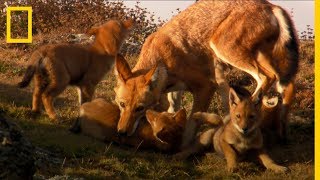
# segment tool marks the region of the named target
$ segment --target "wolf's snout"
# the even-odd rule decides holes
[[[118,135],[123,136],[127,136],[127,132],[126,129],[123,128],[119,129],[118,127]]]

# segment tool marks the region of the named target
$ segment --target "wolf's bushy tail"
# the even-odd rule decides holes
[[[24,88],[28,86],[30,83],[36,71],[36,70],[41,62],[42,57],[43,57],[41,53],[37,52],[33,53],[30,59],[30,65],[28,65],[27,69],[21,82],[18,83],[18,87],[20,88]]]
[[[278,39],[275,45],[273,52],[274,56],[279,62],[279,72],[280,84],[286,85],[287,84],[293,79],[296,74],[298,70],[299,57],[299,53],[298,40],[296,35],[296,31],[293,23],[289,15],[286,11],[281,8],[277,6],[273,8],[273,13],[277,20],[279,25],[280,30]]]
[[[21,82],[18,83],[18,87],[20,88],[24,88],[28,86],[29,85],[32,78],[35,72],[36,68],[35,66],[31,65],[30,64],[27,68],[27,69]]]

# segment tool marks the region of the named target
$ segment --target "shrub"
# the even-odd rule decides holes
[[[155,19],[155,15],[140,6],[138,1],[134,8],[129,8],[124,5],[123,1],[93,0],[5,0],[5,4],[0,4],[0,9],[2,9],[0,16],[0,24],[4,24],[4,26],[0,26],[0,39],[5,36],[6,13],[5,8],[6,6],[32,6],[33,10],[33,35],[42,34],[46,34],[54,32],[58,34],[83,33],[87,31],[92,26],[101,24],[109,19],[113,18],[122,20],[124,19],[131,18],[136,21],[136,25],[127,42],[123,49],[122,48],[123,53],[137,53],[140,49],[146,37],[155,31],[158,27],[164,23],[164,22],[159,19]],[[12,37],[23,36],[26,30],[25,23],[21,22],[19,23],[12,23]],[[13,22],[25,19],[26,13],[17,13]]]

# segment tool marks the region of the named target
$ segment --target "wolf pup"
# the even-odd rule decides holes
[[[137,130],[131,137],[119,137],[117,130],[117,126],[120,116],[120,112],[119,107],[115,104],[107,102],[103,99],[100,98],[83,104],[80,108],[80,116],[71,130],[74,132],[82,132],[82,133],[101,140],[110,142],[111,141],[136,147],[147,148],[154,148],[162,151],[177,152],[179,146],[181,141],[183,131],[186,121],[186,113],[184,109],[182,109],[175,113],[169,113],[165,112],[161,113],[151,110],[147,110],[146,115],[146,120],[142,119],[137,128]]]
[[[213,94],[217,89],[222,96],[223,107],[228,113],[228,85],[224,75],[224,64],[228,64],[250,74],[257,81],[257,86],[252,96],[257,97],[259,91],[267,92],[275,81],[278,86],[278,90],[282,95],[283,99],[281,117],[285,123],[288,110],[294,96],[294,81],[298,68],[299,55],[298,41],[295,28],[289,14],[282,8],[272,4],[268,0],[250,1],[244,1],[240,0],[226,1],[199,0],[173,18],[156,32],[150,35],[146,40],[143,46],[137,63],[132,71],[120,67],[116,68],[119,74],[127,78],[118,78],[118,87],[116,93],[116,98],[122,111],[118,128],[119,133],[129,135],[134,131],[132,124],[137,121],[136,114],[143,114],[145,110],[157,103],[161,95],[168,92],[186,90],[191,92],[193,96],[193,105],[191,113],[207,111]],[[188,144],[189,140],[194,136],[195,124],[191,124],[185,133],[184,144]],[[140,111],[135,111],[141,104],[147,105]],[[150,81],[143,81],[143,77],[152,77]],[[175,103],[171,97],[170,102]],[[127,97],[121,100],[123,96]]]
[[[69,44],[46,45],[41,47],[33,53],[25,74],[22,80],[18,85],[21,88],[27,87],[34,76],[34,86],[32,106],[32,111],[37,113],[40,109],[40,100],[42,99],[43,104],[48,115],[52,119],[56,119],[57,116],[53,106],[53,99],[57,96],[69,85],[74,85],[78,87],[80,105],[91,100],[96,86],[101,80],[103,77],[113,66],[115,57],[124,39],[133,25],[133,21],[131,20],[122,21],[114,20],[110,20],[98,27],[91,28],[88,32],[89,35],[95,35],[95,41],[89,46]]]
[[[215,151],[222,155],[226,158],[228,171],[232,172],[236,169],[239,158],[248,155],[255,155],[267,169],[270,169],[276,172],[283,172],[287,170],[287,168],[276,164],[269,156],[266,152],[263,146],[263,137],[260,130],[261,116],[261,98],[258,100],[253,100],[250,93],[246,89],[237,87],[238,88],[230,88],[229,97],[230,114],[224,120],[224,125],[217,128],[212,128],[200,134],[196,139],[193,144],[183,151],[175,156],[176,158],[183,159],[196,152],[199,152],[200,150],[213,144]],[[220,120],[208,113],[201,113],[201,119],[210,121],[217,120]]]

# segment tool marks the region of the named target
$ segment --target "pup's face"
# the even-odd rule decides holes
[[[244,97],[236,93],[235,89],[230,88],[229,99],[230,110],[230,114],[231,120],[235,128],[241,133],[245,135],[251,132],[257,128],[259,127],[261,120],[260,114],[261,104],[261,100],[254,100],[249,96]]]
[[[151,126],[153,131],[154,136],[162,141],[166,142],[170,144],[178,140],[176,139],[180,139],[184,130],[187,118],[186,117],[186,110],[182,109],[175,113],[169,113],[165,112],[159,113],[155,111],[151,110],[147,110],[146,115],[147,119]]]

